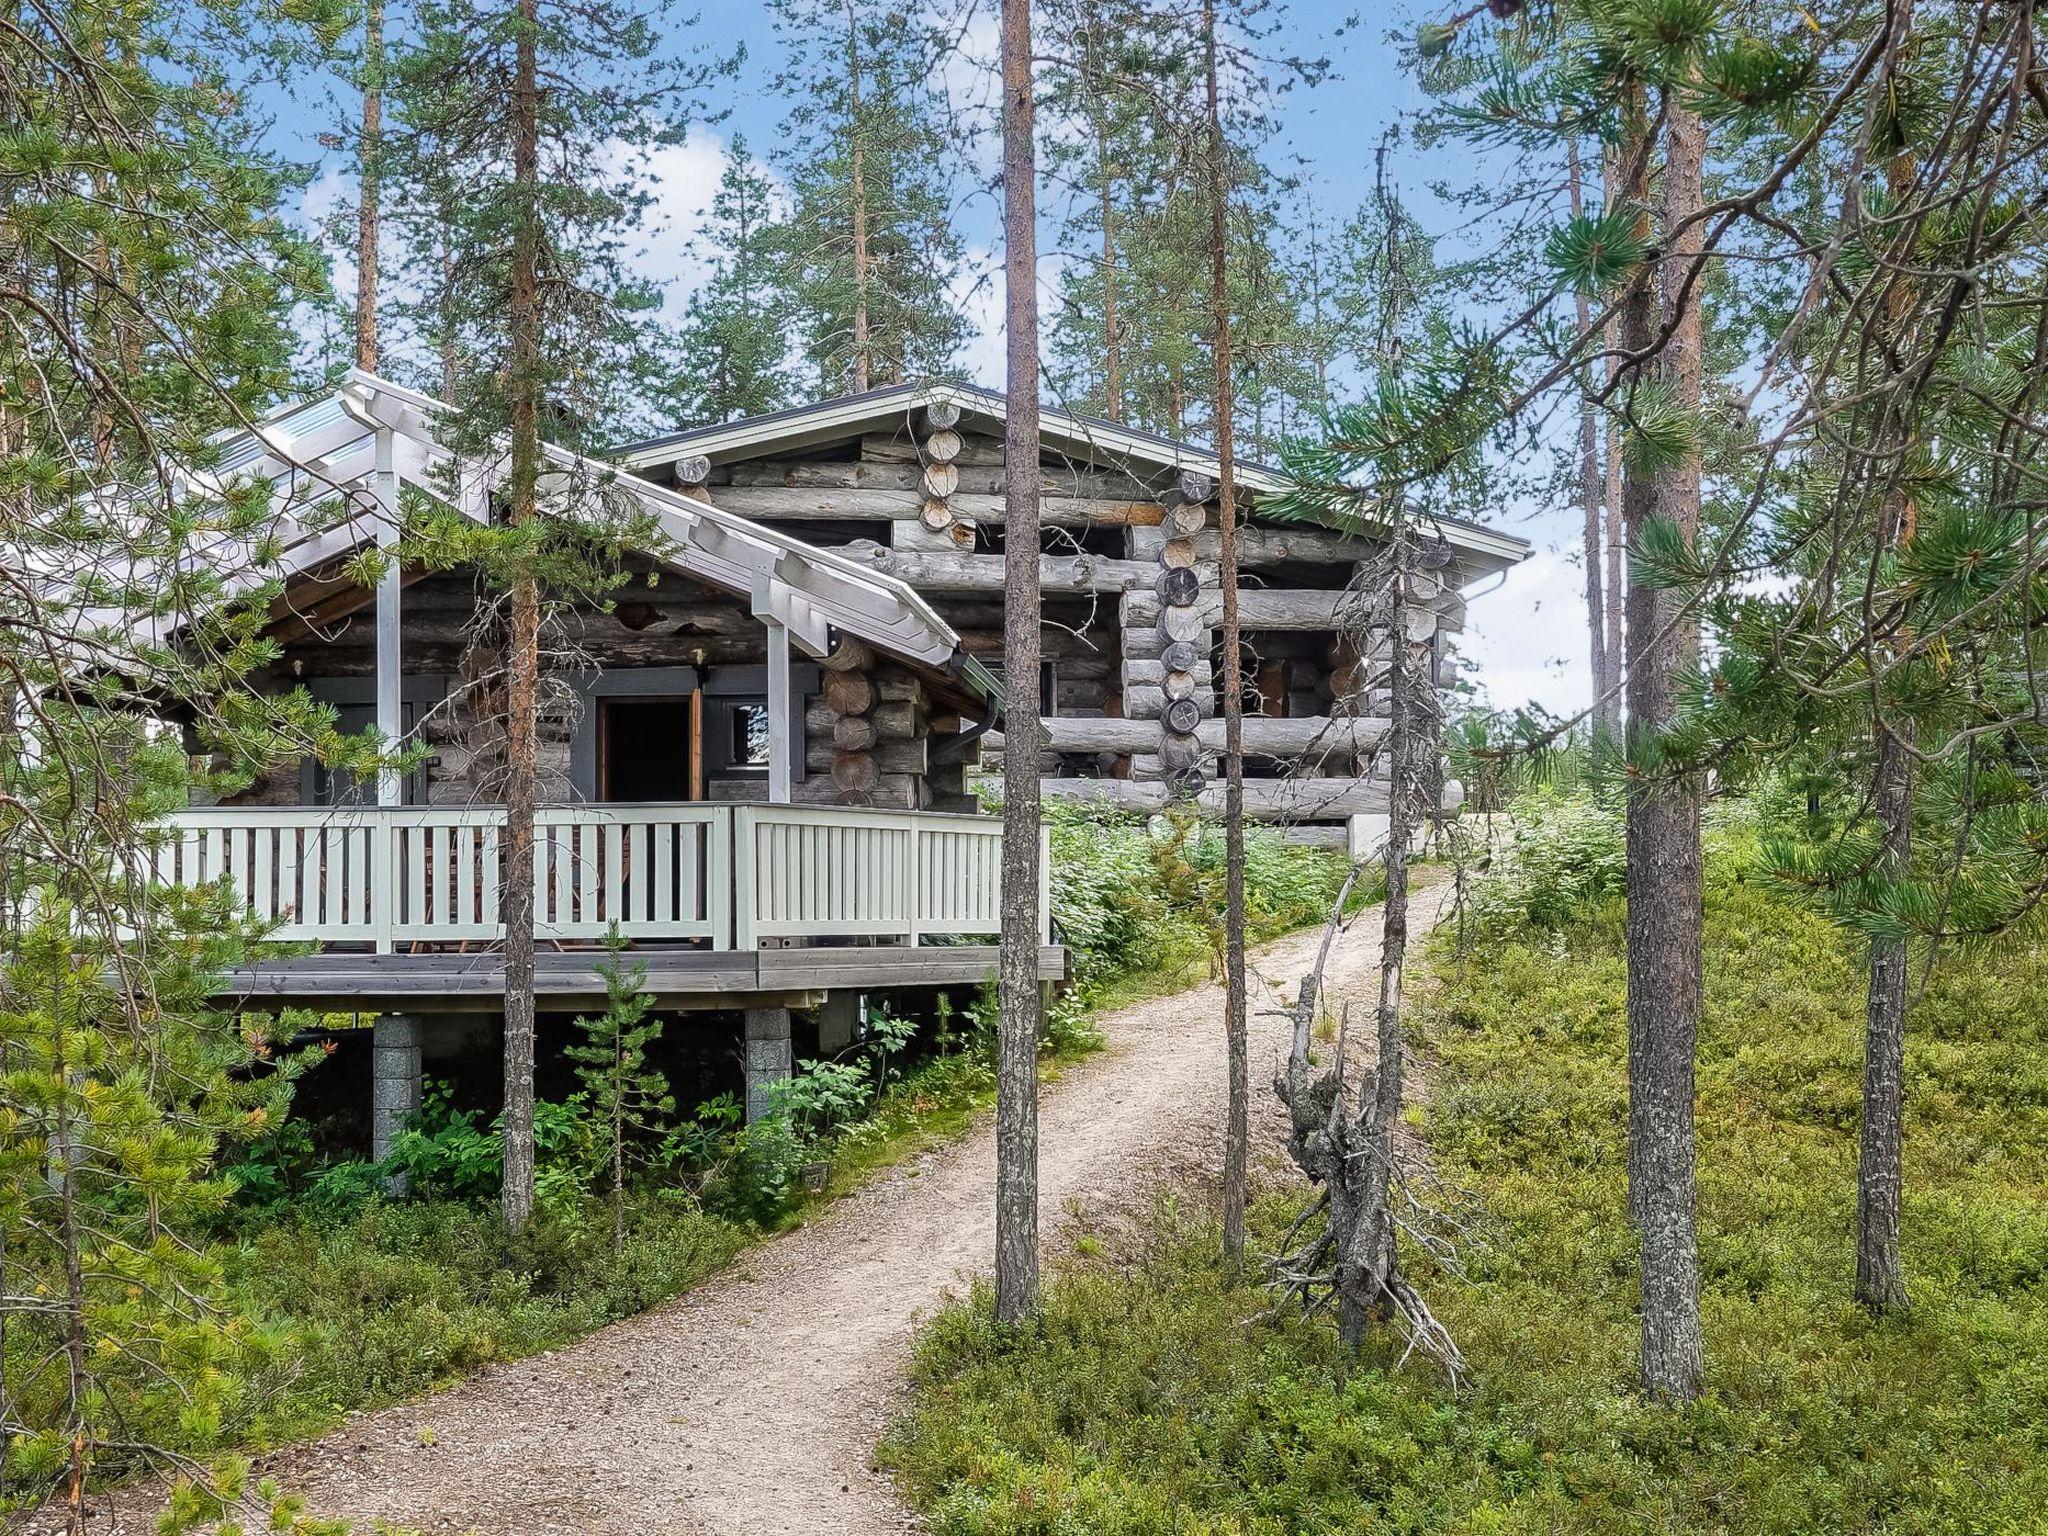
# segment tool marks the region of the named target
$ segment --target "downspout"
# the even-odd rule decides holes
[[[1002,693],[994,678],[983,665],[957,648],[947,662],[947,671],[974,691],[982,693],[984,704],[982,717],[967,729],[946,739],[930,750],[929,762],[934,765],[944,765],[965,760],[978,741],[999,723],[1002,709]]]

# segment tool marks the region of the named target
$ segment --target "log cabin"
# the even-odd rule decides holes
[[[571,519],[593,498],[624,502],[645,533],[606,600],[571,605],[552,627],[539,713],[542,785],[534,876],[539,1008],[559,1021],[600,1004],[602,941],[624,937],[658,1007],[730,1034],[751,1117],[763,1113],[799,1042],[826,1055],[848,1044],[867,997],[979,986],[994,974],[1002,833],[972,790],[1001,734],[1003,397],[985,389],[900,387],[626,447],[605,464],[549,448],[544,514]],[[167,884],[228,880],[277,942],[224,981],[222,1002],[242,1009],[370,1016],[371,1150],[380,1156],[420,1102],[422,1059],[476,1048],[502,1009],[499,908],[503,722],[487,585],[477,572],[386,561],[374,586],[358,580],[364,549],[399,547],[411,500],[486,522],[505,466],[459,460],[440,443],[434,400],[360,371],[332,394],[285,409],[222,445],[220,476],[270,481],[274,522],[231,579],[262,595],[277,656],[255,685],[310,693],[342,724],[410,747],[405,763],[358,783],[311,760],[274,764],[241,794],[179,815],[153,858]],[[1218,746],[1216,461],[1198,448],[1058,411],[1044,413],[1042,767],[1048,793],[1138,811],[1218,796],[1210,777]],[[1371,539],[1261,514],[1288,482],[1270,468],[1241,467],[1250,813],[1344,841],[1385,806],[1372,763],[1386,713],[1374,670],[1389,639],[1346,617]],[[1403,627],[1442,674],[1469,588],[1526,556],[1524,541],[1473,524],[1443,522],[1444,565]],[[1066,974],[1041,880],[1041,977]]]
[[[1220,576],[1216,457],[1204,448],[1049,407],[1041,412],[1043,650],[1039,763],[1046,795],[1146,812],[1187,798],[1220,808]],[[614,455],[619,466],[660,486],[709,496],[717,506],[909,586],[959,635],[963,652],[994,672],[1001,668],[1006,400],[999,391],[945,383],[900,386],[628,445]],[[1248,813],[1311,840],[1356,842],[1384,812],[1385,788],[1373,751],[1385,726],[1387,634],[1367,622],[1356,576],[1374,550],[1370,533],[1276,517],[1270,509],[1292,487],[1285,474],[1258,464],[1238,464],[1240,613]],[[1446,558],[1404,626],[1443,683],[1454,665],[1449,640],[1464,627],[1468,592],[1528,556],[1527,540],[1448,517],[1435,524]],[[806,758],[819,771],[835,761],[830,707],[812,711]],[[984,738],[983,764],[1005,744],[994,731]]]
[[[638,542],[618,556],[624,581],[601,600],[569,603],[550,626],[540,694],[541,781],[534,870],[538,1009],[558,1022],[602,1006],[604,941],[623,937],[657,1007],[731,1033],[750,1118],[763,1114],[798,1042],[829,1056],[850,1043],[868,994],[922,997],[994,976],[1002,829],[967,793],[968,758],[997,717],[998,682],[929,603],[898,578],[717,507],[701,488],[670,489],[552,447],[546,450],[542,515],[571,521],[599,502],[623,503]],[[350,731],[369,729],[409,750],[367,783],[309,760],[274,763],[242,791],[176,815],[149,854],[152,876],[170,886],[228,881],[267,936],[249,962],[222,980],[220,1002],[241,1011],[370,1016],[371,1151],[380,1158],[420,1103],[423,1058],[478,1052],[502,1011],[500,889],[505,720],[490,589],[476,570],[409,564],[401,539],[413,506],[429,502],[474,522],[490,519],[505,463],[457,460],[438,440],[436,401],[359,371],[332,394],[283,410],[220,445],[220,481],[270,483],[273,512],[261,536],[212,549],[228,597],[263,602],[276,658],[251,680],[260,691],[305,690]],[[1039,896],[1042,980],[1065,976],[1042,878]],[[174,644],[183,630],[175,617],[137,621]],[[400,557],[364,564],[362,552],[382,546]]]

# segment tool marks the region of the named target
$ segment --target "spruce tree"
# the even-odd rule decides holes
[[[962,274],[962,245],[952,223],[956,152],[943,131],[932,86],[941,45],[900,10],[860,0],[774,0],[775,21],[790,60],[775,84],[793,104],[781,162],[795,198],[791,215],[778,226],[783,269],[805,355],[822,392],[845,394],[947,374],[968,329],[955,296]]]
[[[792,304],[782,287],[777,255],[775,188],[764,168],[751,157],[743,137],[735,135],[704,234],[716,250],[710,277],[691,295],[678,339],[678,366],[673,388],[685,424],[711,424],[770,413],[790,403],[793,391],[789,336]]]

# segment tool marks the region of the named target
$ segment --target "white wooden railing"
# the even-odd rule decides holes
[[[696,940],[718,949],[754,950],[765,941],[866,938],[916,943],[931,937],[992,935],[999,930],[1001,827],[993,818],[812,807],[692,804],[545,808],[536,815],[534,923],[537,937],[596,940],[615,928],[629,940]],[[150,856],[152,877],[170,887],[227,880],[274,940],[366,943],[377,949],[500,938],[502,809],[233,807],[186,811],[170,819]],[[1042,871],[1038,928],[1049,940],[1049,885]]]

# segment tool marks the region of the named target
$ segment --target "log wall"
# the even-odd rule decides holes
[[[1210,797],[1221,745],[1219,541],[1210,484],[1158,467],[1063,463],[1044,463],[1046,535],[1040,566],[1051,696],[1040,768],[1050,795],[1089,796],[1143,810],[1183,797]],[[1248,769],[1258,784],[1249,795],[1254,815],[1331,819],[1384,802],[1373,761],[1384,727],[1388,636],[1362,624],[1348,585],[1371,546],[1337,532],[1253,521],[1239,531]],[[962,635],[963,647],[994,667],[1001,665],[1004,553],[1001,526],[1002,444],[947,416],[910,419],[897,431],[785,458],[765,457],[712,470],[716,505],[785,526],[920,591]],[[1408,622],[1410,639],[1440,658],[1439,636],[1463,628],[1464,604],[1454,588],[1426,591]],[[828,529],[858,525],[877,536],[831,539]],[[1002,738],[991,733],[983,760],[1002,751]]]
[[[539,726],[539,799],[564,804],[590,798],[573,768],[579,754],[595,751],[595,693],[621,694],[637,675],[647,691],[688,693],[684,677],[717,688],[721,670],[765,666],[767,632],[743,598],[647,565],[604,606],[581,606],[555,616],[546,632]],[[791,791],[797,802],[969,810],[963,765],[930,763],[935,706],[914,669],[857,645],[838,653],[849,662],[795,668],[801,688],[794,702],[804,770]],[[490,804],[502,800],[505,730],[491,597],[469,573],[443,572],[413,581],[403,594],[401,652],[414,738],[429,754],[408,794],[432,805]],[[375,676],[374,605],[290,638],[258,684],[271,693],[306,685],[318,697],[346,696],[344,727],[365,716]],[[233,804],[295,805],[306,797],[306,773],[299,762],[278,763]],[[766,778],[733,776],[705,784],[708,799],[765,800]],[[946,735],[959,730],[957,715],[937,713]],[[676,781],[686,784],[687,762],[681,762]]]

